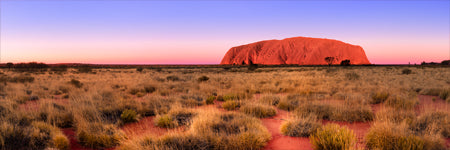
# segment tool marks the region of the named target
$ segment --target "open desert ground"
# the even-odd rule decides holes
[[[16,71],[9,69],[1,69],[0,100],[0,149],[115,149],[120,150],[153,149],[159,150],[172,149],[306,149],[450,149],[450,70],[448,66],[332,66],[298,67],[265,67],[249,69],[245,66],[226,68],[217,67],[141,68],[84,68],[53,69],[34,71]]]

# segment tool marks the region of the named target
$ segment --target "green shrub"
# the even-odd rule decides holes
[[[328,124],[320,128],[310,136],[310,141],[314,148],[314,149],[319,150],[348,150],[352,148],[354,148],[354,146],[356,142],[356,137],[352,130],[351,130],[346,127],[340,127],[339,125],[335,124]]]
[[[177,122],[170,116],[168,115],[159,115],[155,117],[154,121],[156,126],[166,128],[173,128],[178,126]]]
[[[372,97],[372,100],[369,102],[372,104],[377,104],[382,103],[387,100],[388,96],[389,98],[389,93],[387,92],[375,92],[377,93],[373,93],[371,97]]]
[[[214,100],[217,98],[215,96],[211,96],[206,99],[206,104],[214,104]]]
[[[241,98],[236,94],[227,94],[223,96],[223,100],[225,101],[232,100],[238,100]]]
[[[76,136],[80,144],[87,147],[99,149],[113,147],[119,144],[124,138],[124,133],[113,125],[100,123],[101,122],[86,122],[85,124],[79,125],[78,124],[76,132]]]
[[[144,68],[143,67],[139,67],[137,68],[136,69],[137,72],[142,72]]]
[[[222,107],[226,110],[230,110],[228,111],[232,110],[235,110],[240,107],[240,102],[234,101],[235,100],[231,100],[224,102],[222,105]]]
[[[281,124],[280,130],[283,135],[291,136],[296,137],[308,137],[320,127],[321,125],[320,123],[316,121],[316,117],[314,116],[310,116],[312,117],[307,117],[297,118],[289,120],[286,121]]]
[[[138,116],[136,112],[136,111],[129,109],[125,109],[127,110],[124,110],[120,116],[120,118],[123,123],[127,123],[136,122],[138,121]]]
[[[272,106],[270,106],[259,104],[249,104],[242,106],[240,109],[240,111],[246,114],[251,115],[255,117],[262,118],[268,117],[275,116],[277,112],[276,111]]]

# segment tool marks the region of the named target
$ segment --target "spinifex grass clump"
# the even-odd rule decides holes
[[[356,137],[352,130],[351,130],[346,127],[340,127],[339,125],[335,124],[328,124],[320,128],[310,136],[310,141],[314,148],[314,149],[321,150],[348,150],[352,148],[354,148],[354,146],[356,142]]]
[[[446,138],[450,138],[450,114],[447,112],[437,111],[435,112],[431,112],[425,113],[421,115],[410,125],[410,129],[420,134],[429,133],[438,134],[436,135],[441,135]]]
[[[308,137],[320,127],[321,125],[317,120],[315,116],[308,116],[304,117],[298,117],[292,118],[286,121],[281,124],[280,130],[282,134],[289,136],[298,137]]]
[[[271,117],[271,116],[275,116],[277,112],[276,111],[272,106],[269,106],[261,104],[246,104],[240,108],[240,112],[242,112],[249,115],[260,118]]]
[[[221,113],[214,111],[204,111],[194,118],[187,131],[182,133],[170,133],[160,137],[146,136],[142,138],[134,140],[125,143],[118,149],[199,149],[211,149],[234,150],[261,149],[270,139],[270,134],[266,128],[262,124],[260,120],[243,114],[232,112],[234,113]]]
[[[235,110],[241,106],[240,102],[238,101],[233,100],[229,100],[227,101],[222,104],[222,107],[226,110]]]
[[[387,92],[377,92],[375,93],[374,93],[371,95],[372,99],[370,102],[372,104],[377,104],[382,103],[387,100],[390,94]]]
[[[33,122],[30,124],[24,126],[22,125],[11,123],[7,121],[2,120],[2,123],[0,123],[0,149],[38,149],[55,148],[65,150],[63,149],[68,149],[70,144],[67,138],[58,128],[46,123],[42,122]]]
[[[420,134],[416,135],[408,129],[408,125],[405,123],[398,124],[387,122],[375,122],[369,130],[365,138],[366,140],[366,146],[370,149],[409,149],[424,150],[428,149],[432,150],[437,149],[445,149],[445,145],[438,135],[434,134]]]
[[[129,123],[138,121],[138,116],[135,110],[127,109],[123,111],[120,117],[121,121],[124,123]]]
[[[280,101],[280,97],[276,95],[266,95],[262,96],[259,100],[262,104],[264,104],[276,106]]]
[[[196,116],[198,114],[197,113],[190,109],[185,109],[180,107],[176,107],[172,109],[171,109],[168,114],[162,115],[158,115],[155,119],[155,125],[160,127],[167,128],[173,128],[182,125],[190,125],[192,121],[192,118]]]
[[[78,123],[76,127],[76,136],[80,144],[87,147],[94,148],[108,148],[113,147],[119,144],[121,140],[123,140],[125,137],[124,133],[115,126],[111,124],[107,124],[99,122],[86,122],[82,123]]]

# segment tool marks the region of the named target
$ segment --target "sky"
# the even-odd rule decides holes
[[[390,1],[360,0],[321,0],[317,1],[307,0],[300,1],[288,0],[283,1],[257,0],[208,1],[204,0],[182,1],[135,0],[131,1],[119,0],[107,1],[103,0],[0,0],[0,33],[1,63],[10,62],[14,63],[35,61],[49,63],[86,63],[109,64],[219,64],[226,52],[232,47],[264,40],[281,39],[299,36],[334,39],[363,47],[370,62],[374,64],[411,64],[431,61],[438,62],[450,58],[450,0],[407,1],[399,0]]]

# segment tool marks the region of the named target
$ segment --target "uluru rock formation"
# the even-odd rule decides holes
[[[311,65],[323,65],[328,64],[325,60],[326,57],[335,57],[333,64],[339,64],[343,60],[350,60],[350,63],[358,65],[365,64],[370,64],[370,63],[362,47],[342,42],[337,40],[305,37],[294,37],[292,38],[288,38],[281,40],[267,40],[231,48],[222,59],[221,64],[260,64],[273,65],[288,64]]]

